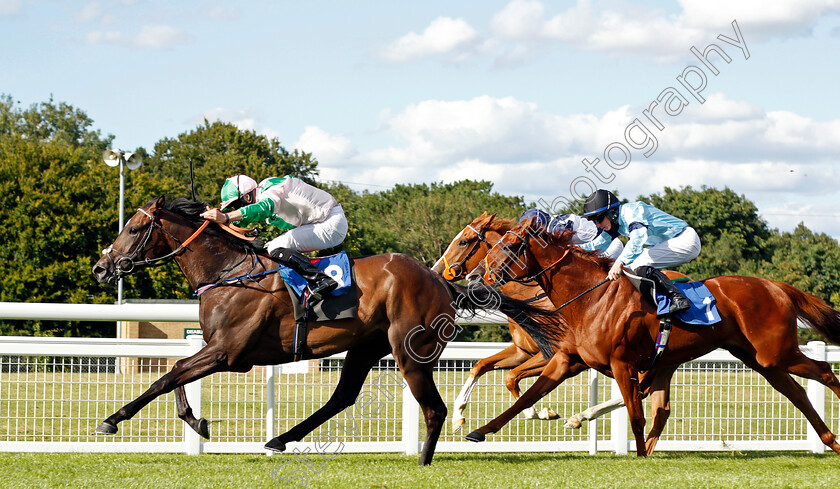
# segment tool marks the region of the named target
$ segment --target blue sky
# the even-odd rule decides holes
[[[80,2],[0,0],[0,90],[26,106],[53,98],[84,110],[104,133],[116,135],[116,145],[128,151],[190,130],[206,118],[223,120],[279,139],[285,146],[315,153],[324,180],[344,181],[355,189],[382,190],[395,184],[488,178],[499,192],[550,202],[572,192],[587,193],[590,184],[616,189],[628,197],[689,185],[727,186],[753,200],[770,226],[789,232],[801,220],[810,228],[839,238],[840,120],[836,80],[840,79],[840,1],[685,0],[674,2],[601,1],[331,2],[102,1]],[[670,86],[688,102],[671,116],[654,107],[662,128],[658,130],[644,112]],[[697,66],[707,79],[700,104],[676,79],[688,66]],[[656,141],[656,150],[632,148],[624,132],[636,118]],[[708,57],[720,73],[715,77],[689,50],[693,46],[702,51],[713,42],[732,59],[728,64],[715,53]],[[629,150],[630,163],[609,167],[603,152],[613,142]],[[717,36],[738,40],[731,22],[736,21],[750,56]],[[580,162],[599,158],[598,172],[613,179],[604,184]],[[629,135],[639,144],[645,135],[638,125]],[[699,75],[688,75],[688,83],[700,83]]]

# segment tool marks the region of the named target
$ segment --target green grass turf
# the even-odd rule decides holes
[[[366,488],[513,488],[523,487],[622,488],[801,488],[836,487],[840,459],[831,452],[821,455],[801,453],[751,452],[718,452],[713,453],[660,453],[646,459],[629,456],[570,454],[566,453],[548,454],[438,454],[430,467],[417,467],[417,457],[394,454],[339,454],[328,460],[312,457],[313,466],[321,471],[314,473],[292,455],[285,454],[272,457],[261,455],[105,454],[34,454],[0,453],[0,488],[58,487],[125,488],[256,488],[287,487],[329,488],[357,487]],[[282,475],[291,475],[295,469],[308,473],[308,480],[298,478],[281,485],[271,476],[274,468]]]

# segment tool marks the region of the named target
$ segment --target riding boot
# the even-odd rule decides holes
[[[688,309],[691,306],[689,301],[664,273],[657,269],[651,266],[642,266],[635,270],[637,274],[652,280],[655,284],[656,288],[662,292],[670,301],[669,315]]]
[[[299,252],[295,250],[287,248],[276,248],[270,252],[270,255],[277,260],[287,265],[295,271],[309,283],[310,299],[310,304],[320,301],[324,295],[335,289],[339,285],[336,281],[326,274],[316,266],[306,257]]]

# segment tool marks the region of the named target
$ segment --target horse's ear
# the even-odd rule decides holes
[[[494,214],[489,215],[489,217],[487,220],[488,223],[492,222],[495,218],[497,215],[497,213],[492,213]],[[485,210],[485,214],[486,216],[486,212]]]
[[[161,196],[154,200],[149,210],[153,212],[163,208],[165,204],[165,196]]]

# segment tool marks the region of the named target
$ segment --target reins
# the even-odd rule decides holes
[[[523,283],[535,281],[539,277],[562,262],[570,252],[570,248],[566,248],[562,256],[535,274],[521,278],[511,278],[511,281]],[[580,298],[610,281],[609,277],[605,279],[584,291],[580,293],[576,296],[550,312],[550,314],[556,313]],[[489,254],[485,258],[485,270],[484,279],[490,283],[495,283],[495,280],[490,273],[489,260]],[[512,231],[506,232],[512,234],[521,239],[523,250],[523,257],[525,257],[527,252],[527,239]]]

